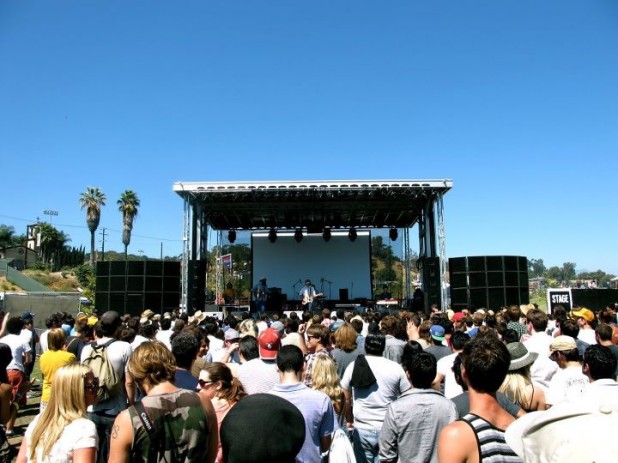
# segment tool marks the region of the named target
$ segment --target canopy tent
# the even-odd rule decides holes
[[[325,229],[357,229],[396,228],[403,229],[404,253],[408,252],[409,229],[417,224],[419,228],[419,261],[422,266],[426,258],[440,258],[440,282],[444,281],[445,267],[445,239],[443,213],[443,195],[452,188],[452,181],[448,179],[436,180],[368,180],[322,181],[238,182],[176,182],[172,188],[184,199],[184,207],[182,283],[182,303],[186,308],[189,296],[189,262],[205,259],[208,246],[208,227],[217,230],[300,230],[311,233],[321,233]],[[410,296],[411,284],[407,270],[405,286],[406,298]],[[445,300],[444,289],[441,289],[440,299]],[[404,254],[404,263],[410,260]]]

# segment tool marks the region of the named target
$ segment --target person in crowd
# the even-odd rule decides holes
[[[198,339],[192,332],[184,331],[171,338],[172,352],[176,361],[176,371],[174,383],[179,388],[195,391],[198,386],[198,379],[191,374],[191,369],[193,364],[197,357],[200,346]]]
[[[584,307],[577,310],[571,311],[571,318],[575,319],[580,328],[577,338],[591,345],[596,344],[595,334],[596,320],[595,313],[591,310]]]
[[[465,332],[466,330],[466,315],[462,312],[455,312],[452,317],[451,320],[453,324],[454,331],[460,331]]]
[[[305,420],[300,410],[287,400],[269,393],[258,393],[244,398],[233,407],[226,416],[222,424],[220,432],[222,442],[223,458],[226,463],[294,463],[298,461],[296,458],[305,441]],[[268,427],[268,432],[247,432],[247,430],[259,430],[264,428],[266,423]]]
[[[516,305],[512,305],[508,307],[504,313],[505,318],[507,321],[507,328],[515,330],[519,335],[520,337],[526,334],[526,327],[522,324],[520,322],[522,316],[522,312],[520,307]]]
[[[30,357],[28,362],[24,362],[24,372],[28,383],[34,367],[36,356],[36,345],[39,341],[39,337],[34,329],[33,323],[34,319],[34,314],[28,311],[22,314],[23,327],[21,333],[21,335],[25,342],[29,344],[30,350],[32,354]]]
[[[47,336],[50,330],[54,328],[58,328],[62,326],[59,318],[57,314],[52,314],[50,317],[46,318],[44,322],[46,327],[46,330],[42,332],[39,338],[39,342],[42,354],[48,349]]]
[[[166,312],[160,322],[160,329],[156,332],[155,337],[157,341],[163,342],[171,351],[171,343],[170,338],[173,332],[172,327],[172,322],[171,315],[167,312]]]
[[[548,405],[552,406],[564,400],[578,400],[586,390],[589,383],[589,379],[582,371],[581,357],[574,339],[571,336],[561,335],[556,337],[550,346],[551,353],[550,358],[558,365],[559,369],[557,373],[552,377],[546,396],[546,401]]]
[[[454,404],[442,394],[431,387],[437,371],[437,362],[431,354],[425,351],[415,355],[407,356],[404,365],[406,375],[412,386],[397,399],[388,406],[383,425],[380,432],[379,449],[380,462],[390,463],[437,462],[437,441],[440,431],[447,425],[457,419],[458,415]]]
[[[618,385],[615,372],[618,365],[618,361],[615,356],[608,347],[597,344],[589,347],[584,355],[583,362],[582,371],[589,379],[589,386],[584,395],[584,400],[592,400],[596,401],[601,405],[609,405],[618,411]]]
[[[238,326],[238,330],[241,337],[248,336],[246,335],[252,336],[257,339],[258,335],[258,329],[255,320],[251,317],[240,322]]]
[[[434,389],[442,391],[446,398],[450,399],[462,393],[464,391],[455,380],[455,376],[452,369],[456,356],[462,351],[465,344],[470,338],[467,333],[460,331],[455,331],[451,338],[451,346],[453,353],[443,357],[437,362],[437,372],[433,382]]]
[[[546,409],[545,396],[543,389],[532,381],[530,373],[531,366],[538,356],[538,353],[528,351],[524,344],[520,342],[514,342],[507,345],[511,360],[508,373],[499,389],[504,394],[512,400],[517,403],[527,412]]]
[[[600,323],[595,330],[596,336],[597,344],[606,347],[608,347],[610,351],[618,361],[618,345],[612,343],[613,330],[611,326],[605,323]],[[618,378],[618,368],[614,374],[614,378]]]
[[[94,330],[93,326],[88,325],[85,321],[81,321],[79,316],[74,327],[73,334],[66,339],[64,349],[76,356],[77,359],[81,359],[81,354],[83,349],[86,344],[93,341],[94,337]]]
[[[615,345],[618,345],[618,335],[617,314],[612,308],[608,306],[597,313],[597,317],[600,323],[608,325],[612,330],[611,342]]]
[[[33,355],[30,345],[21,337],[21,331],[24,324],[21,317],[14,316],[9,318],[6,324],[6,331],[9,333],[0,338],[0,342],[4,343],[10,347],[12,355],[12,360],[6,368],[9,382],[12,387],[12,400],[14,405],[11,409],[11,415],[6,425],[6,432],[7,436],[13,435],[14,431],[13,429],[17,415],[18,408],[27,405],[26,393],[29,387],[29,383],[26,378],[24,365],[29,363]]]
[[[578,322],[574,319],[566,319],[561,322],[561,331],[562,335],[569,336],[575,340],[576,344],[580,357],[584,357],[582,356],[590,344],[579,338],[579,334],[581,330]]]
[[[355,456],[358,463],[368,462],[373,463],[379,462],[379,435],[384,419],[388,405],[395,400],[404,392],[410,388],[410,384],[401,365],[382,356],[385,346],[385,336],[379,332],[367,334],[365,341],[365,347],[366,355],[359,355],[356,360],[349,365],[344,373],[341,383],[346,400],[346,413],[347,429],[353,429],[353,443]]]
[[[320,356],[331,356],[331,355],[328,349],[330,338],[330,332],[328,328],[323,325],[313,323],[307,330],[307,341],[308,353],[305,357],[306,362],[304,372],[304,382],[307,387],[312,387],[312,368],[316,358]]]
[[[456,421],[448,425],[441,431],[438,442],[438,461],[445,462],[487,461],[492,457],[493,461],[510,462],[517,462],[521,461],[505,441],[504,431],[516,419],[499,405],[496,394],[506,375],[510,364],[510,356],[506,347],[495,335],[478,335],[465,344],[462,354],[462,375],[469,389],[470,413],[462,417],[462,421]]]
[[[236,329],[228,328],[224,334],[224,348],[218,351],[217,355],[213,355],[213,362],[231,363],[240,364],[240,360],[238,350],[240,337],[240,333]]]
[[[320,356],[315,360],[313,374],[313,389],[325,393],[331,400],[335,414],[335,420],[334,424],[335,428],[342,428],[345,418],[345,398],[337,372],[335,361],[331,357],[325,356]]]
[[[336,363],[337,374],[341,380],[348,365],[356,359],[358,355],[364,353],[364,350],[359,348],[357,344],[358,333],[351,323],[345,323],[334,332],[335,347],[332,351],[331,354]]]
[[[385,334],[386,342],[386,346],[383,356],[400,364],[402,363],[402,358],[403,348],[406,342],[400,338],[405,331],[402,327],[403,321],[392,315],[385,315],[380,322],[380,331]]]
[[[91,370],[87,367],[78,363],[73,363],[59,368],[55,373],[47,406],[44,411],[35,417],[26,430],[16,461],[17,463],[44,462],[56,462],[95,463],[98,445],[97,431],[94,423],[88,419],[86,409],[97,400],[98,381]]]
[[[48,350],[42,354],[39,360],[39,365],[43,379],[43,383],[40,410],[44,410],[50,398],[53,380],[56,371],[61,367],[77,361],[77,357],[73,354],[63,349],[66,336],[63,328],[55,328],[49,331],[47,339],[48,341]]]
[[[200,373],[199,384],[200,390],[199,394],[207,397],[212,403],[220,430],[224,418],[236,403],[247,395],[238,379],[233,377],[229,368],[224,364],[220,362],[205,364],[204,368]],[[219,441],[216,463],[223,463],[223,457],[221,441]]]
[[[169,463],[174,462],[214,462],[217,453],[218,437],[217,418],[211,402],[206,396],[201,396],[196,392],[179,388],[173,383],[176,372],[174,355],[161,342],[153,341],[141,344],[133,353],[127,367],[128,372],[145,395],[139,403],[120,413],[115,420],[110,449],[109,463],[165,461]]]
[[[0,423],[5,427],[11,415],[13,406],[12,401],[12,387],[8,379],[6,367],[12,362],[12,355],[11,348],[6,344],[0,342]]]
[[[546,313],[538,309],[531,309],[526,315],[527,324],[526,325],[527,332],[529,336],[527,338],[523,343],[528,351],[537,353],[540,356],[548,357],[550,353],[549,347],[553,339],[546,331],[548,326],[549,318]]]
[[[109,397],[104,400],[99,400],[88,407],[88,418],[95,423],[97,430],[99,445],[97,456],[98,463],[106,463],[108,459],[111,432],[116,416],[127,407],[127,403],[133,403],[135,396],[134,384],[130,375],[125,375],[125,370],[132,352],[130,344],[119,340],[115,337],[121,326],[121,317],[116,311],[108,311],[103,313],[95,326],[96,341],[94,342],[97,346],[106,345],[107,356],[119,381],[119,386],[109,392]],[[82,351],[81,362],[84,363],[90,356],[93,350],[93,346],[89,344],[84,347]],[[100,377],[102,372],[94,371],[95,376]]]
[[[284,329],[285,333],[282,337],[282,345],[295,345],[300,348],[303,353],[307,355],[308,349],[305,340],[304,336],[299,332],[300,326],[298,318],[289,318],[285,320],[285,325]],[[296,315],[294,311],[292,314]]]
[[[461,394],[451,399],[456,407],[457,408],[459,419],[467,415],[470,411],[470,403],[468,387],[461,374],[461,355],[458,355],[455,359],[452,369],[457,382],[462,388],[464,392]],[[527,413],[517,404],[497,390],[496,394],[496,398],[500,406],[515,418],[519,418]]]
[[[279,382],[279,375],[277,371],[276,360],[277,353],[281,347],[281,340],[279,332],[274,329],[268,328],[259,334],[258,339],[258,349],[259,357],[248,361],[238,366],[238,377],[248,395],[268,392]]]
[[[471,337],[476,336],[479,332],[480,327],[483,326],[486,314],[482,311],[478,311],[471,315],[473,316],[472,317],[473,326],[470,330],[466,331],[470,338]]]
[[[360,316],[355,316],[349,321],[356,331],[356,344],[360,350],[364,351],[364,346],[365,336],[363,332],[365,326],[363,320]]]
[[[433,324],[429,330],[431,344],[424,350],[432,354],[438,362],[440,359],[449,355],[452,353],[451,349],[443,344],[446,338],[446,332],[444,327],[438,324]]]
[[[206,360],[209,349],[209,341],[207,337],[205,337],[201,329],[194,325],[189,324],[182,329],[181,333],[188,333],[196,339],[199,347],[196,356],[191,365],[190,372],[193,377],[197,379],[199,376],[201,370],[206,363],[210,363]],[[178,336],[178,334],[173,334],[171,338]],[[171,339],[170,344],[171,346]]]
[[[302,376],[304,365],[304,357],[302,352],[297,346],[289,345],[281,348],[277,355],[276,360],[280,378],[280,383],[274,386],[270,393],[285,399],[297,407],[302,413],[305,423],[305,440],[296,460],[307,463],[321,463],[323,455],[327,454],[330,447],[335,419],[334,410],[331,400],[325,393],[309,388],[303,383]]]

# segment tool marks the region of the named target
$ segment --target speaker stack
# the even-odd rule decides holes
[[[449,270],[451,294],[451,308],[455,310],[466,308],[484,308],[496,310],[509,305],[529,304],[528,262],[526,257],[516,256],[474,256],[470,257],[449,258]]]

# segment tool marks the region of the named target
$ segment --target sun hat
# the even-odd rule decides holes
[[[507,443],[517,455],[527,462],[554,462],[569,463],[590,462],[605,463],[614,462],[618,453],[618,441],[615,437],[615,431],[618,427],[618,411],[615,404],[604,404],[585,399],[579,402],[564,401],[553,406],[549,410],[530,412],[519,418],[506,428],[505,437]],[[585,445],[586,441],[591,445]]]
[[[511,362],[509,367],[509,371],[513,371],[518,370],[527,366],[533,363],[537,359],[539,354],[535,352],[531,352],[525,347],[523,343],[519,342],[508,343],[506,346],[511,358]]]
[[[434,324],[435,325],[432,325],[430,329],[430,333],[433,339],[440,342],[444,341],[445,337],[445,330],[442,326]]]

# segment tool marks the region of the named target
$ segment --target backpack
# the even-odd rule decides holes
[[[107,342],[98,346],[95,341],[90,344],[92,349],[88,356],[83,360],[83,364],[90,367],[95,375],[99,380],[99,389],[97,393],[98,401],[105,401],[116,395],[116,391],[120,383],[121,378],[117,375],[109,358],[107,353],[107,349],[116,339],[111,339]]]

